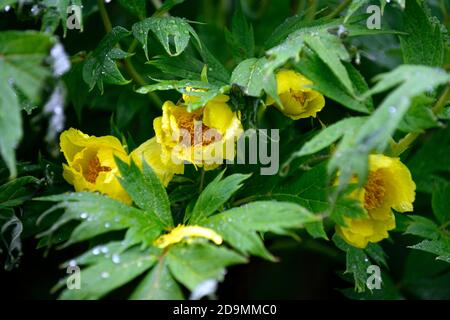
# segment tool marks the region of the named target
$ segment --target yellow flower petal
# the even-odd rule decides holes
[[[128,163],[128,156],[117,138],[110,136],[97,137],[87,135],[78,130],[71,128],[60,135],[60,143],[61,149],[68,163],[63,165],[63,176],[67,182],[73,185],[76,191],[97,191],[128,204],[132,202],[129,196],[120,184],[117,178],[119,172],[114,159],[115,155]]]
[[[297,120],[302,118],[315,117],[318,111],[319,113],[325,105],[325,97],[317,91],[310,89],[313,83],[308,79],[299,73],[292,70],[281,70],[276,74],[277,84],[277,91],[282,105],[275,105],[282,113],[294,120]],[[269,97],[266,104],[270,105],[275,103],[274,99]]]
[[[203,121],[205,125],[211,128],[217,129],[221,133],[219,134],[224,134],[229,126],[234,117],[234,113],[228,105],[224,102],[220,102],[212,101],[207,104],[204,109],[203,114]]]
[[[167,234],[161,236],[155,240],[155,246],[160,248],[164,248],[170,245],[175,244],[180,242],[194,237],[198,237],[205,238],[212,241],[217,245],[220,245],[223,241],[222,237],[213,230],[211,229],[198,226],[189,226],[179,225],[173,229]]]
[[[163,162],[161,157],[163,152],[161,146],[154,137],[148,140],[142,144],[131,153],[130,156],[137,165],[142,168],[142,157],[150,165],[164,185],[165,187],[172,179],[175,174],[182,174],[184,171],[184,163],[173,163],[169,158],[167,162]]]

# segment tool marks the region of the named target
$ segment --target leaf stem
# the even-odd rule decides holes
[[[341,4],[334,9],[330,14],[325,17],[330,19],[333,18],[334,18],[340,14],[341,12],[345,10],[352,1],[353,0],[344,0]]]
[[[398,156],[400,155],[411,146],[411,144],[423,133],[415,132],[411,132],[406,135],[397,143],[393,145],[392,152],[393,156]],[[434,114],[438,114],[442,111],[445,106],[447,101],[450,97],[450,85],[447,85],[440,97],[431,110]]]
[[[105,7],[104,2],[103,0],[97,0],[97,4],[105,30],[108,33],[112,31],[112,25]]]

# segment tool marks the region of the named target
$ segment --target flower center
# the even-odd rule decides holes
[[[290,89],[290,93],[293,98],[302,105],[304,105],[305,102],[307,97],[306,98],[306,94],[301,91],[297,91]]]
[[[368,179],[364,187],[365,191],[364,207],[368,210],[378,208],[382,202],[384,198],[385,194],[385,188],[383,179],[382,174],[379,170],[369,173]]]
[[[100,172],[106,172],[111,171],[111,168],[106,166],[101,166],[99,159],[95,155],[95,157],[90,160],[89,160],[86,173],[84,175],[86,180],[90,182],[91,183],[95,183],[96,180]]]
[[[180,142],[188,146],[200,144],[204,146],[215,142],[221,139],[221,135],[216,129],[208,127],[203,123],[202,118],[202,109],[198,109],[192,112],[179,112],[176,116],[178,126],[181,130]]]

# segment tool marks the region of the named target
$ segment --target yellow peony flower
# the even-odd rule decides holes
[[[213,230],[211,229],[198,226],[191,226],[179,225],[174,228],[167,234],[165,234],[156,239],[154,245],[160,248],[164,248],[170,245],[178,243],[184,240],[190,240],[191,238],[198,237],[209,239],[217,245],[220,245],[223,241],[222,237]]]
[[[189,113],[184,103],[176,105],[170,101],[166,101],[163,106],[163,115],[154,120],[154,127],[157,141],[162,147],[162,156],[164,164],[170,161],[174,163],[179,163],[187,161],[197,166],[203,166],[207,171],[217,167],[226,159],[233,160],[235,153],[235,143],[243,131],[242,126],[237,114],[233,112],[227,102],[229,97],[225,95],[220,95],[202,107]],[[185,95],[183,97],[185,101],[193,101],[198,97]]]
[[[175,174],[184,174],[184,164],[176,164],[169,160],[164,163],[161,158],[162,152],[161,145],[156,141],[156,137],[153,137],[142,144],[132,152],[131,152],[130,156],[137,165],[142,168],[142,157],[150,165],[164,185],[167,186],[172,179]]]
[[[277,86],[277,92],[282,103],[282,106],[274,105],[287,116],[294,120],[311,117],[316,117],[317,112],[321,111],[325,104],[325,97],[320,93],[310,88],[314,83],[301,74],[292,70],[281,70],[276,74]],[[268,106],[276,103],[272,98],[268,98],[267,102]]]
[[[68,163],[63,165],[63,176],[66,181],[74,186],[76,191],[97,191],[128,204],[132,202],[129,196],[120,184],[117,178],[119,171],[114,159],[114,155],[128,162],[128,155],[118,139],[112,136],[108,136],[96,137],[87,135],[76,129],[71,128],[62,133],[60,137],[60,147]]]
[[[382,155],[370,155],[369,160],[369,172],[367,181],[363,189],[359,190],[357,197],[363,202],[365,208],[368,212],[368,218],[356,219],[345,218],[346,227],[336,225],[336,232],[348,243],[353,246],[360,248],[365,248],[369,242],[375,243],[389,237],[388,231],[395,228],[395,217],[391,208],[399,212],[409,212],[413,210],[413,204],[415,197],[415,184],[411,176],[409,169],[401,162],[399,158],[393,158]]]

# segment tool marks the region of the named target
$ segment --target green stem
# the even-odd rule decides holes
[[[200,183],[199,188],[199,193],[201,193],[203,189],[205,174],[205,170],[202,168],[200,169],[201,171]]]
[[[105,7],[104,2],[103,0],[97,0],[97,4],[101,17],[105,30],[108,33],[112,31],[112,25]]]
[[[353,0],[344,0],[341,4],[332,11],[327,17],[328,18],[333,18],[337,16],[349,6],[352,1]]]
[[[317,8],[317,0],[308,0],[308,4],[309,8],[307,9],[307,13],[305,19],[306,21],[310,21],[314,20],[316,14]]]
[[[422,133],[413,132],[406,135],[397,143],[393,145],[393,150],[392,152],[393,156],[399,156],[412,145],[412,144]],[[435,104],[431,109],[434,114],[438,114],[442,111],[446,104],[448,99],[450,98],[450,85],[448,85],[443,92],[438,100]]]

